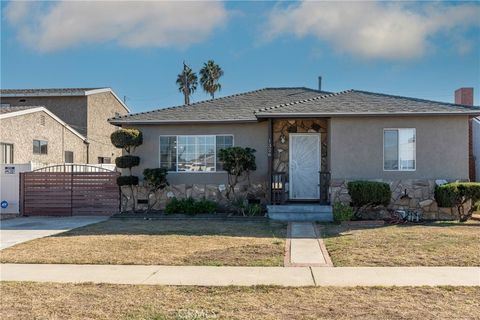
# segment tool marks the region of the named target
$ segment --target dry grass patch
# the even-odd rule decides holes
[[[480,312],[480,303],[477,298],[480,294],[480,287],[446,287],[368,288],[364,287],[346,288],[320,287],[294,288],[270,287],[177,287],[155,286],[74,284],[62,284],[3,282],[1,286],[2,294],[0,315],[1,319],[170,319],[289,319],[466,319],[477,319]]]
[[[281,223],[265,222],[190,220],[165,221],[159,220],[112,220],[72,230],[68,232],[16,245],[0,252],[0,262],[5,263],[40,263],[83,264],[140,264],[179,265],[218,265],[241,266],[283,266],[286,225]]]
[[[394,225],[372,228],[352,227],[337,225],[325,225],[324,242],[335,266],[480,266],[480,226],[478,222],[473,221],[466,224],[454,223],[434,223],[422,225]]]

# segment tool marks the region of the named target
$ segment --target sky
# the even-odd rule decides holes
[[[187,2],[67,1],[51,2],[1,1],[1,88],[104,87],[110,87],[125,100],[133,113],[182,104],[184,99],[175,82],[184,60],[197,73],[206,61],[213,60],[221,66],[225,74],[220,80],[222,88],[217,97],[268,87],[318,87],[318,76],[322,76],[322,89],[329,92],[355,89],[442,101],[453,102],[453,90],[462,87],[475,87],[475,105],[480,105],[480,2],[280,2]],[[194,102],[210,98],[199,86],[190,100]]]

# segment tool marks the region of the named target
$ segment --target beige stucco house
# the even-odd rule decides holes
[[[0,164],[25,163],[33,162],[42,164],[63,163],[85,163],[87,160],[88,142],[87,138],[74,129],[50,111],[44,107],[32,106],[24,106],[20,107],[0,107]]]
[[[120,155],[121,151],[113,147],[110,141],[110,135],[116,128],[110,125],[107,120],[117,115],[125,115],[130,111],[121,99],[109,88],[62,88],[60,89],[0,89],[0,96],[2,107],[8,106],[12,107],[39,106],[43,106],[67,124],[73,129],[88,139],[86,156],[82,158],[78,158],[79,163],[110,163],[114,161],[114,158]],[[18,123],[17,131],[19,130],[23,131],[26,124]]]
[[[327,205],[337,202],[349,202],[346,182],[354,180],[373,180],[389,182],[392,192],[391,208],[414,208],[422,211],[426,218],[438,218],[440,214],[432,194],[437,180],[469,180],[469,118],[480,114],[480,108],[461,104],[454,104],[354,90],[332,93],[305,88],[268,88],[182,106],[167,108],[112,118],[109,123],[117,126],[138,128],[143,132],[144,142],[136,151],[142,162],[135,172],[140,178],[144,168],[164,167],[169,170],[168,179],[171,185],[160,197],[159,206],[163,206],[169,197],[202,197],[223,201],[227,176],[218,160],[218,149],[234,145],[255,148],[257,169],[251,176],[251,184],[240,190],[268,204],[282,204],[300,202],[314,202]]]

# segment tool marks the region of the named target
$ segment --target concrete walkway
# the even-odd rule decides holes
[[[289,223],[285,264],[287,266],[320,266],[324,267],[329,266],[333,266],[332,262],[315,225],[310,222],[293,222]]]
[[[114,265],[20,264],[1,264],[0,269],[0,281],[26,281],[72,283],[90,282],[95,283],[130,284],[220,286],[236,285],[240,286],[263,285],[296,286],[439,286],[480,286],[480,267],[340,267],[336,268],[314,267],[297,267],[293,268],[277,267],[227,267],[181,266],[148,266]]]
[[[87,225],[107,220],[110,217],[102,216],[76,216],[72,217],[20,217],[0,222],[0,250],[23,242],[56,234]]]

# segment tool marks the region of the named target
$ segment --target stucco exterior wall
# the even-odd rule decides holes
[[[360,179],[378,179],[393,180],[416,179],[468,179],[468,116],[438,116],[432,117],[420,116],[418,117],[340,117],[331,119],[331,140],[330,165],[332,179],[343,179],[347,180]],[[416,128],[416,171],[383,171],[383,128]]]
[[[476,181],[480,181],[480,120],[475,120],[474,118],[472,125],[472,134],[473,152],[475,159],[476,171],[475,169],[476,175]]]
[[[31,161],[35,162],[48,164],[55,163],[64,163],[64,151],[74,151],[74,162],[79,163],[86,163],[86,157],[87,147],[83,140],[74,134],[46,113],[42,111],[0,120],[0,142],[14,144],[14,163],[26,163]],[[33,140],[48,140],[48,154],[33,154]],[[41,125],[41,116],[45,116],[45,125]]]
[[[211,135],[232,134],[234,137],[234,146],[249,147],[256,149],[256,158],[257,170],[251,174],[251,178],[252,182],[263,182],[267,180],[268,164],[267,156],[268,138],[268,122],[261,122],[259,123],[227,124],[204,124],[172,125],[151,125],[138,127],[143,133],[144,140],[142,145],[136,149],[135,154],[140,156],[140,166],[134,169],[134,174],[143,179],[143,169],[148,168],[159,168],[159,135]],[[179,172],[181,173],[170,172],[168,175],[168,181],[172,184],[227,184],[227,174],[223,172],[197,173]]]
[[[13,106],[43,106],[56,115],[65,122],[69,124],[70,126],[81,134],[85,136],[87,135],[87,97],[83,96],[71,96],[67,97],[2,97],[1,99],[2,103],[7,103]],[[20,102],[23,98],[26,102]]]
[[[121,150],[114,147],[111,143],[110,138],[110,134],[116,130],[116,127],[108,123],[107,119],[114,117],[116,113],[123,115],[127,114],[127,111],[115,97],[109,92],[87,95],[88,110],[87,115],[87,137],[90,143],[89,152],[89,163],[98,163],[98,157],[110,157],[113,164],[115,159],[115,158],[121,155]]]

